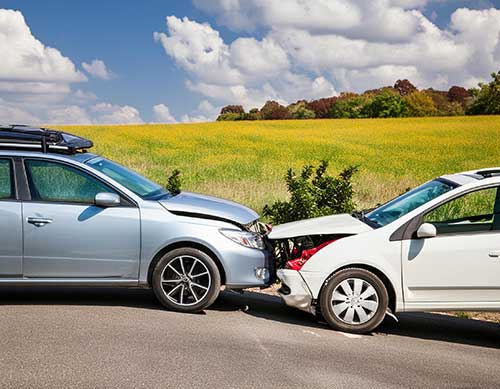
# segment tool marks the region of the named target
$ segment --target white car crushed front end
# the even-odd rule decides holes
[[[315,314],[314,301],[317,297],[308,284],[301,269],[312,256],[330,244],[342,238],[374,230],[370,226],[348,214],[341,214],[287,223],[273,227],[268,237],[277,249],[276,253],[278,265],[277,275],[282,284],[279,293],[287,305]],[[315,283],[324,281],[326,275],[321,272],[307,272],[308,281]]]

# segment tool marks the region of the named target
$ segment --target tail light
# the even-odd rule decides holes
[[[309,259],[320,250],[325,247],[331,243],[335,242],[335,240],[330,240],[319,245],[311,249],[303,250],[300,257],[295,259],[290,260],[286,262],[286,268],[298,271],[302,268]],[[298,255],[298,253],[295,249],[292,254]]]

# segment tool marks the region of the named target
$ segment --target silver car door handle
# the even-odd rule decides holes
[[[48,218],[32,217],[28,217],[27,220],[28,223],[31,224],[35,225],[37,227],[41,227],[47,224],[49,224],[53,222],[53,219]]]
[[[489,257],[494,258],[500,258],[500,251],[494,251],[489,253]]]

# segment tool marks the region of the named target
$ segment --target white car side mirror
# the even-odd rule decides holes
[[[432,224],[428,223],[424,223],[418,228],[417,233],[417,237],[420,238],[432,238],[437,236],[437,231],[436,227]]]

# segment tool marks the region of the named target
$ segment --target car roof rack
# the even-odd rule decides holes
[[[94,145],[91,141],[78,136],[61,131],[51,129],[27,126],[28,125],[0,125],[0,148],[19,149],[24,149],[39,150],[45,153],[53,152],[58,153],[74,154],[78,152],[85,152]]]
[[[481,176],[484,178],[489,178],[495,176],[499,176],[500,174],[500,167],[498,168],[488,168],[479,170],[474,173]]]

